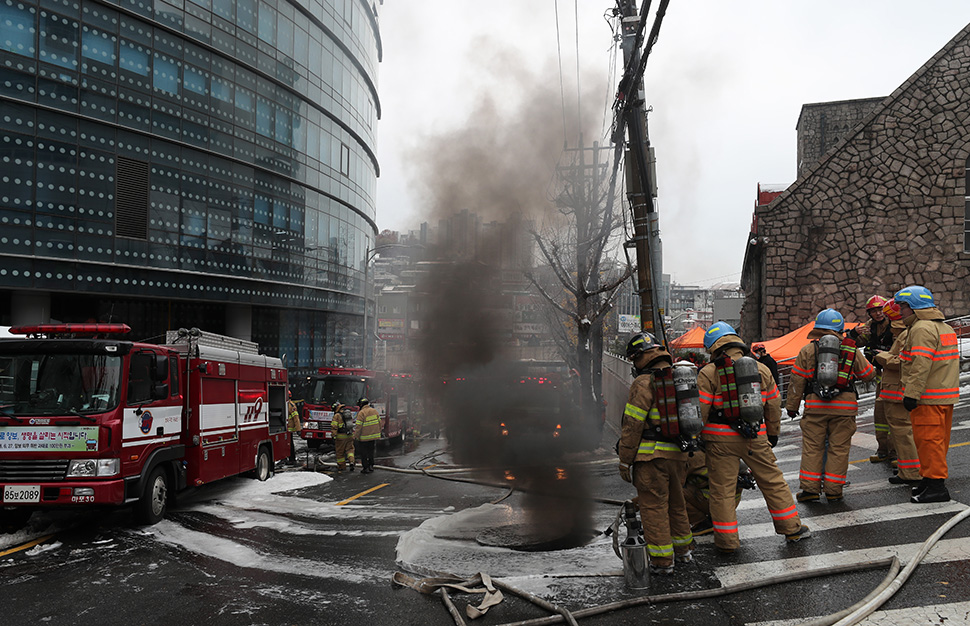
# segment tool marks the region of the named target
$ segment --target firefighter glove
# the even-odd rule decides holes
[[[917,407],[918,403],[917,399],[909,397],[903,397],[903,404],[904,408],[908,411],[912,411]]]
[[[787,411],[789,418],[794,419],[798,416],[798,414],[797,410],[789,410]]]
[[[777,445],[779,437],[778,435],[767,435],[767,439],[769,444],[771,448],[773,448]]]
[[[630,465],[620,462],[619,465],[619,470],[621,478],[628,483],[632,483],[632,480],[630,472]]]

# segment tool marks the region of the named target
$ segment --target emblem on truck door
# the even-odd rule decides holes
[[[150,411],[144,411],[140,417],[139,429],[142,433],[147,434],[150,432],[152,425],[153,417]]]

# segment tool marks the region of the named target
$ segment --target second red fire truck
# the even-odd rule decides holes
[[[409,427],[413,400],[411,376],[377,372],[360,368],[332,367],[320,367],[318,372],[310,377],[304,394],[303,427],[301,434],[310,449],[318,449],[322,443],[332,444],[331,421],[336,403],[347,405],[355,414],[359,409],[358,400],[365,396],[380,415],[382,440],[399,441],[404,440]]]

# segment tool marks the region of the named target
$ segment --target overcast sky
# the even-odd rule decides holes
[[[966,0],[817,0],[811,3],[771,0],[672,0],[645,74],[651,141],[657,152],[661,236],[664,244],[664,271],[681,285],[738,281],[758,183],[793,183],[796,163],[795,127],[802,104],[888,95],[970,22],[970,3]],[[540,197],[547,194],[552,177],[524,162],[541,157],[529,152],[542,134],[536,111],[561,128],[565,107],[565,141],[576,146],[578,108],[587,127],[586,141],[604,141],[603,120],[617,83],[611,71],[612,31],[602,16],[616,5],[604,0],[554,0],[385,0],[380,17],[384,54],[378,83],[383,115],[378,128],[379,177],[376,220],[380,229],[408,231],[434,215],[431,206],[443,199],[435,190],[450,163],[498,160],[508,170],[490,169],[499,179],[526,170]],[[476,170],[465,167],[458,177],[484,201],[496,193],[476,184]],[[449,203],[475,210],[474,201],[448,193]],[[444,149],[455,146],[487,152],[455,156]],[[557,46],[562,49],[562,99]],[[577,10],[579,60],[577,73]]]

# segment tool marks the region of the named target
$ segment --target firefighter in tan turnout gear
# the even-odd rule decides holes
[[[353,434],[354,430],[353,418],[350,414],[350,409],[339,403],[334,408],[334,412],[331,424],[331,430],[334,442],[336,460],[338,467],[338,472],[342,472],[349,466],[349,472],[355,471],[355,454]]]
[[[853,328],[846,334],[856,342],[856,348],[864,348],[864,354],[873,364],[875,355],[878,351],[888,351],[892,346],[894,337],[890,322],[883,310],[888,300],[878,295],[874,295],[867,300],[865,305],[869,321],[863,326]],[[881,377],[877,371],[876,397],[873,417],[877,449],[876,453],[869,458],[871,463],[891,462],[897,458],[897,451],[887,419],[885,402],[881,393]]]
[[[893,298],[899,304],[907,331],[900,355],[903,392],[903,405],[910,415],[914,438],[920,461],[922,481],[912,490],[911,503],[945,502],[951,500],[944,481],[948,476],[947,456],[951,432],[954,406],[959,399],[959,343],[953,328],[945,323],[943,314],[935,305],[932,293],[924,287],[916,285],[899,290]]]
[[[875,370],[851,338],[843,338],[844,320],[841,314],[833,309],[825,309],[817,315],[813,329],[808,335],[810,342],[801,348],[793,366],[786,404],[788,415],[796,418],[803,396],[805,400],[804,415],[800,423],[803,439],[798,500],[804,502],[817,502],[823,490],[829,503],[843,500],[843,488],[846,482],[852,436],[856,431],[856,418],[858,410],[855,380],[868,381],[875,377]]]
[[[377,410],[371,406],[367,398],[363,397],[358,400],[359,411],[356,416],[356,423],[353,438],[359,442],[362,469],[361,474],[373,473],[376,444],[381,436],[380,416]]]
[[[622,432],[618,447],[620,476],[637,489],[644,536],[649,556],[650,571],[655,574],[673,574],[674,562],[690,562],[692,538],[683,492],[687,455],[683,450],[684,439],[679,429],[677,401],[673,378],[671,355],[649,332],[635,333],[628,343],[626,353],[632,362],[635,379],[631,386],[622,421]],[[698,417],[695,440],[700,424]]]
[[[710,485],[710,512],[714,528],[715,547],[723,553],[733,553],[740,544],[735,506],[739,460],[744,459],[753,474],[768,507],[776,533],[785,535],[787,542],[795,542],[810,536],[809,528],[801,523],[794,500],[770,448],[777,443],[780,432],[780,395],[769,369],[750,356],[750,351],[730,325],[720,321],[713,324],[705,333],[704,344],[712,359],[699,373],[697,382],[705,425],[702,434],[706,454]]]
[[[879,397],[885,405],[885,414],[897,454],[897,474],[889,478],[890,484],[904,484],[915,485],[919,483],[920,462],[913,436],[909,413],[902,404],[903,398],[903,389],[901,377],[901,360],[899,356],[906,338],[906,327],[903,321],[899,305],[893,300],[889,300],[884,307],[884,314],[891,323],[891,330],[895,339],[889,351],[878,352],[875,356],[875,361],[882,369]]]

